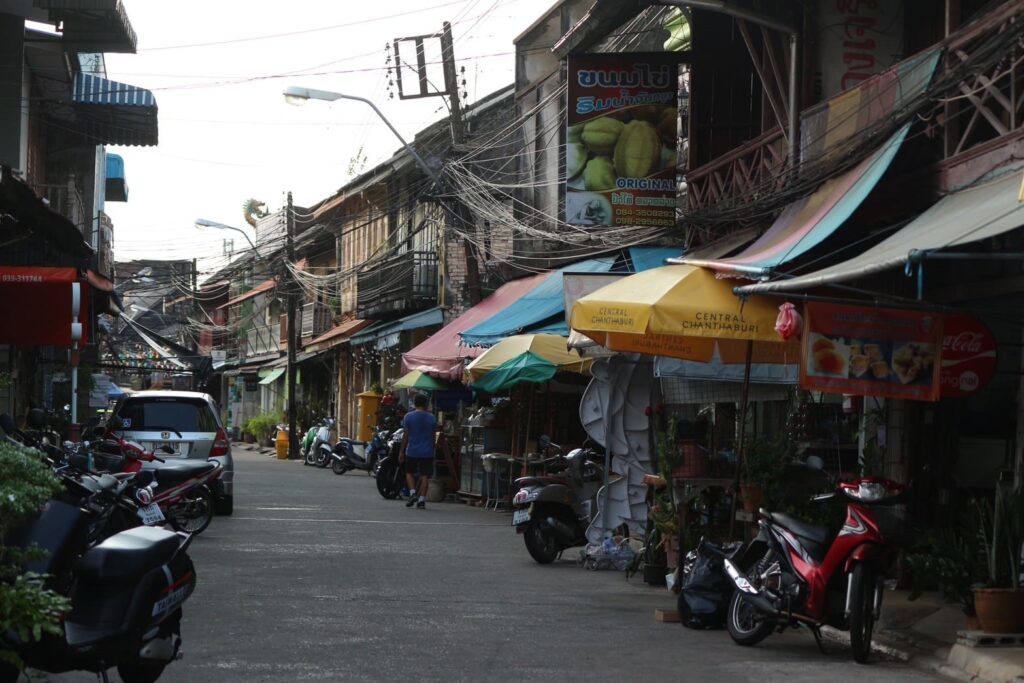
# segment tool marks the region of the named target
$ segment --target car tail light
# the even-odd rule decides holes
[[[214,442],[211,449],[210,455],[211,457],[222,456],[230,455],[230,442],[224,429],[222,428],[217,431]]]

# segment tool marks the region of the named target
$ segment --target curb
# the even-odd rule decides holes
[[[889,659],[896,660],[922,671],[939,674],[949,678],[967,683],[979,683],[986,680],[970,674],[964,670],[950,665],[946,658],[946,648],[942,647],[934,650],[925,649],[902,643],[886,632],[873,636],[871,647],[872,651]],[[826,626],[820,630],[824,639],[850,646],[850,633]]]

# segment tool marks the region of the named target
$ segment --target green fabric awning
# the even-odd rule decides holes
[[[267,385],[271,384],[278,379],[281,375],[285,373],[286,368],[282,367],[278,367],[271,370],[266,376],[261,379],[259,383],[262,385]]]
[[[489,393],[495,393],[511,387],[522,382],[540,383],[551,379],[559,369],[557,365],[530,351],[526,351],[500,365],[472,385],[472,388]]]
[[[393,383],[392,386],[397,389],[407,389],[414,388],[424,390],[439,390],[451,388],[448,383],[437,379],[425,373],[418,370],[412,370],[404,375]]]

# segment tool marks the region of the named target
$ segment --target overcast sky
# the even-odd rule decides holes
[[[395,38],[439,31],[444,20],[452,21],[456,62],[465,68],[469,104],[513,81],[513,39],[551,6],[553,0],[392,0],[388,2],[297,0],[282,2],[263,0],[180,0],[174,3],[123,0],[138,37],[138,53],[106,56],[108,78],[152,90],[159,106],[159,145],[155,147],[107,147],[124,158],[130,195],[127,203],[108,202],[106,209],[114,222],[116,259],[219,257],[224,237],[236,237],[236,248],[244,247],[240,234],[192,227],[198,217],[246,228],[241,206],[250,196],[266,202],[271,211],[283,205],[285,191],[292,190],[296,205],[309,206],[326,197],[347,181],[351,160],[363,149],[368,169],[397,150],[399,143],[367,106],[354,102],[310,102],[300,108],[285,103],[280,91],[291,84],[363,96],[373,100],[406,138],[446,114],[442,98],[400,101],[389,97],[385,46]]]

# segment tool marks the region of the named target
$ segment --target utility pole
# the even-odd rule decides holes
[[[196,319],[200,319],[199,313],[198,284],[197,259],[193,258],[191,262],[191,294],[192,300],[191,313]],[[198,339],[193,338],[191,344],[184,339],[185,335],[182,333],[178,335],[197,355],[199,350]],[[199,389],[197,373],[193,372],[190,379],[194,391]]]
[[[446,21],[443,25],[441,36],[442,56],[445,86],[449,97],[451,126],[456,155],[460,146],[465,140],[465,129],[461,111],[458,77],[455,64],[451,24]],[[471,306],[479,302],[482,298],[479,267],[474,246],[468,238],[463,238],[463,245],[466,268],[466,284]],[[464,231],[475,230],[475,223],[466,205],[456,199],[451,205],[452,218],[460,222]],[[441,239],[445,241],[446,237],[442,235]]]
[[[298,340],[296,283],[292,274],[286,265],[285,271],[287,275],[284,281],[287,291],[287,375],[288,407],[288,438],[289,442],[288,455],[289,459],[297,459],[299,454],[297,428],[296,377],[296,352]],[[286,215],[286,259],[291,264],[295,264],[294,235],[294,226],[292,194],[289,190],[287,194]]]

